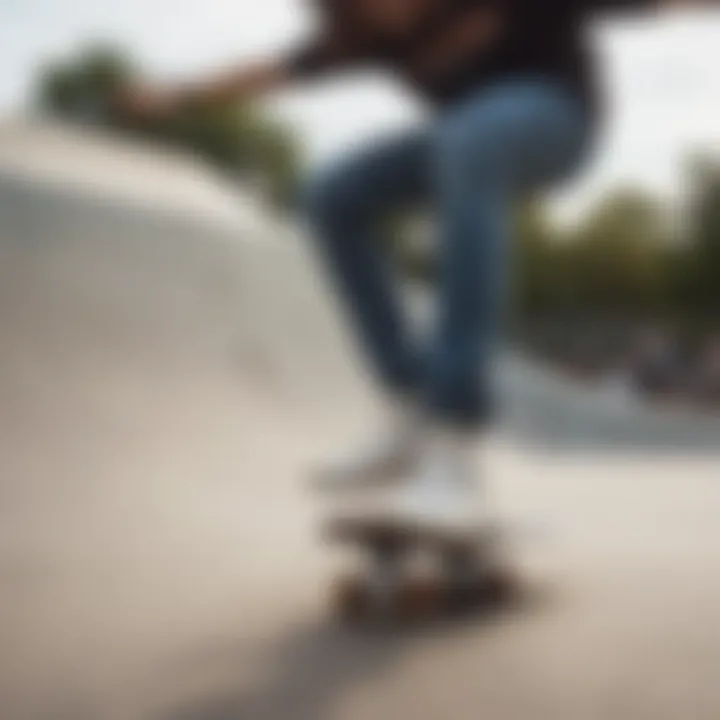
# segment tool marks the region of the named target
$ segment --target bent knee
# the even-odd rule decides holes
[[[346,222],[350,219],[356,220],[368,213],[370,202],[362,183],[353,173],[342,167],[332,167],[318,172],[308,180],[303,189],[302,197],[304,211],[312,222],[321,226],[334,225],[338,222]]]
[[[509,178],[516,153],[511,133],[500,117],[492,114],[486,117],[474,118],[472,122],[465,118],[456,118],[439,126],[436,141],[438,166],[442,174],[495,183],[501,183]]]

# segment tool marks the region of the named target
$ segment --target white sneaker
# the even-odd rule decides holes
[[[384,509],[380,510],[387,522],[395,526],[421,532],[436,532],[453,536],[476,532],[487,519],[485,515],[487,509],[482,502],[476,463],[476,444],[474,436],[461,430],[444,428],[435,430],[430,436],[425,450],[414,477],[390,496]]]
[[[385,423],[359,450],[321,469],[316,475],[317,485],[322,489],[328,491],[339,491],[376,487],[397,481],[411,474],[416,467],[424,441],[425,425],[423,414],[415,404],[404,399],[391,402],[388,407]]]

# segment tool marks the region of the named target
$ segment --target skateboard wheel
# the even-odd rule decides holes
[[[443,594],[437,582],[415,580],[402,582],[395,588],[390,590],[384,595],[374,593],[371,585],[359,578],[348,578],[339,582],[334,589],[333,602],[336,614],[343,621],[353,623],[364,622],[381,623],[418,621],[439,614],[443,606]]]
[[[438,583],[427,580],[412,580],[401,590],[397,610],[401,618],[412,621],[424,619],[439,614],[443,605],[443,593]]]
[[[505,569],[497,568],[489,571],[483,579],[483,594],[485,602],[491,606],[503,605],[511,601],[515,598],[518,589],[516,579],[511,572]]]
[[[339,580],[333,590],[332,600],[334,609],[336,613],[342,620],[354,622],[361,620],[368,615],[370,602],[367,589],[360,579],[355,577],[350,577]]]

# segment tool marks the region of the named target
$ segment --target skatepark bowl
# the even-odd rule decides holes
[[[251,196],[226,184],[188,158],[58,126],[21,121],[0,128],[0,716],[4,720],[375,720],[403,717],[421,719],[708,720],[720,718],[720,469],[718,425],[707,418],[657,412],[575,386],[515,356],[498,363],[504,421],[482,445],[492,508],[508,522],[514,560],[533,600],[505,613],[406,629],[365,631],[341,625],[329,611],[329,590],[339,560],[317,535],[324,509],[307,485],[313,463],[352,438],[372,417],[374,402],[300,228],[284,225]]]

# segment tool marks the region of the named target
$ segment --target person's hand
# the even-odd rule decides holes
[[[179,93],[166,89],[140,85],[130,85],[119,92],[115,99],[116,110],[124,117],[130,120],[158,120],[168,118],[177,112],[183,102]]]

